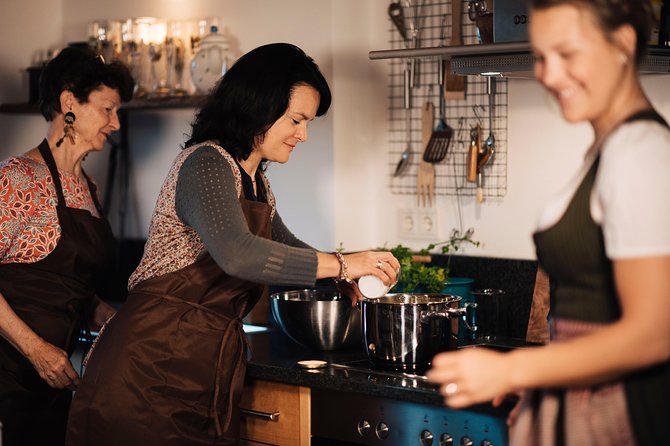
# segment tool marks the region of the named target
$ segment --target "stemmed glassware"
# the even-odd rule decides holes
[[[219,17],[207,17],[183,20],[166,20],[153,17],[138,17],[119,20],[98,20],[88,23],[88,45],[104,58],[107,63],[116,58],[128,66],[135,81],[134,97],[182,96],[192,94],[195,90],[191,80],[189,67],[192,56],[199,50],[201,39],[209,34],[213,26],[219,26]]]
[[[170,91],[170,95],[177,96],[182,96],[188,93],[185,87],[184,80],[184,71],[186,55],[186,45],[184,41],[185,28],[183,21],[175,21],[168,22],[167,36],[165,42],[165,48],[167,67],[167,84]]]
[[[169,89],[167,85],[164,53],[164,49],[167,32],[167,21],[151,17],[134,18],[135,40],[139,54],[140,61],[136,81],[139,85],[137,95],[162,96],[169,94]]]

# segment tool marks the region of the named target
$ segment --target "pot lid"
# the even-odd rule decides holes
[[[452,295],[444,294],[407,293],[394,293],[382,296],[378,298],[363,300],[367,304],[379,304],[402,305],[423,305],[442,304],[461,301],[461,297]]]

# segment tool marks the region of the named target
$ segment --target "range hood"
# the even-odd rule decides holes
[[[369,51],[370,60],[409,58],[450,59],[451,70],[454,74],[467,75],[502,76],[513,78],[520,78],[533,79],[533,72],[534,56],[530,53],[530,42],[514,42],[510,43],[482,44],[455,46],[444,46],[407,49]],[[640,67],[641,74],[670,74],[670,47],[650,47],[647,55]]]

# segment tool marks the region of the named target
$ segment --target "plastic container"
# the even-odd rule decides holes
[[[361,276],[358,281],[358,286],[361,293],[367,298],[378,298],[387,294],[397,283],[400,276],[400,270],[397,270],[396,281],[390,285],[385,285],[383,281],[376,276],[372,275]]]
[[[367,275],[361,277],[358,282],[359,289],[363,295],[368,298],[378,298],[387,294],[390,289],[393,285],[389,286],[385,285],[381,279],[376,276],[372,275]]]

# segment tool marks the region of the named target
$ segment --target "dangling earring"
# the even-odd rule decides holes
[[[73,124],[74,124],[76,118],[74,112],[68,111],[64,117],[65,124],[64,129],[64,133],[63,137],[59,139],[56,143],[56,147],[60,147],[60,146],[65,138],[67,137],[73,145],[75,143],[74,132]]]

